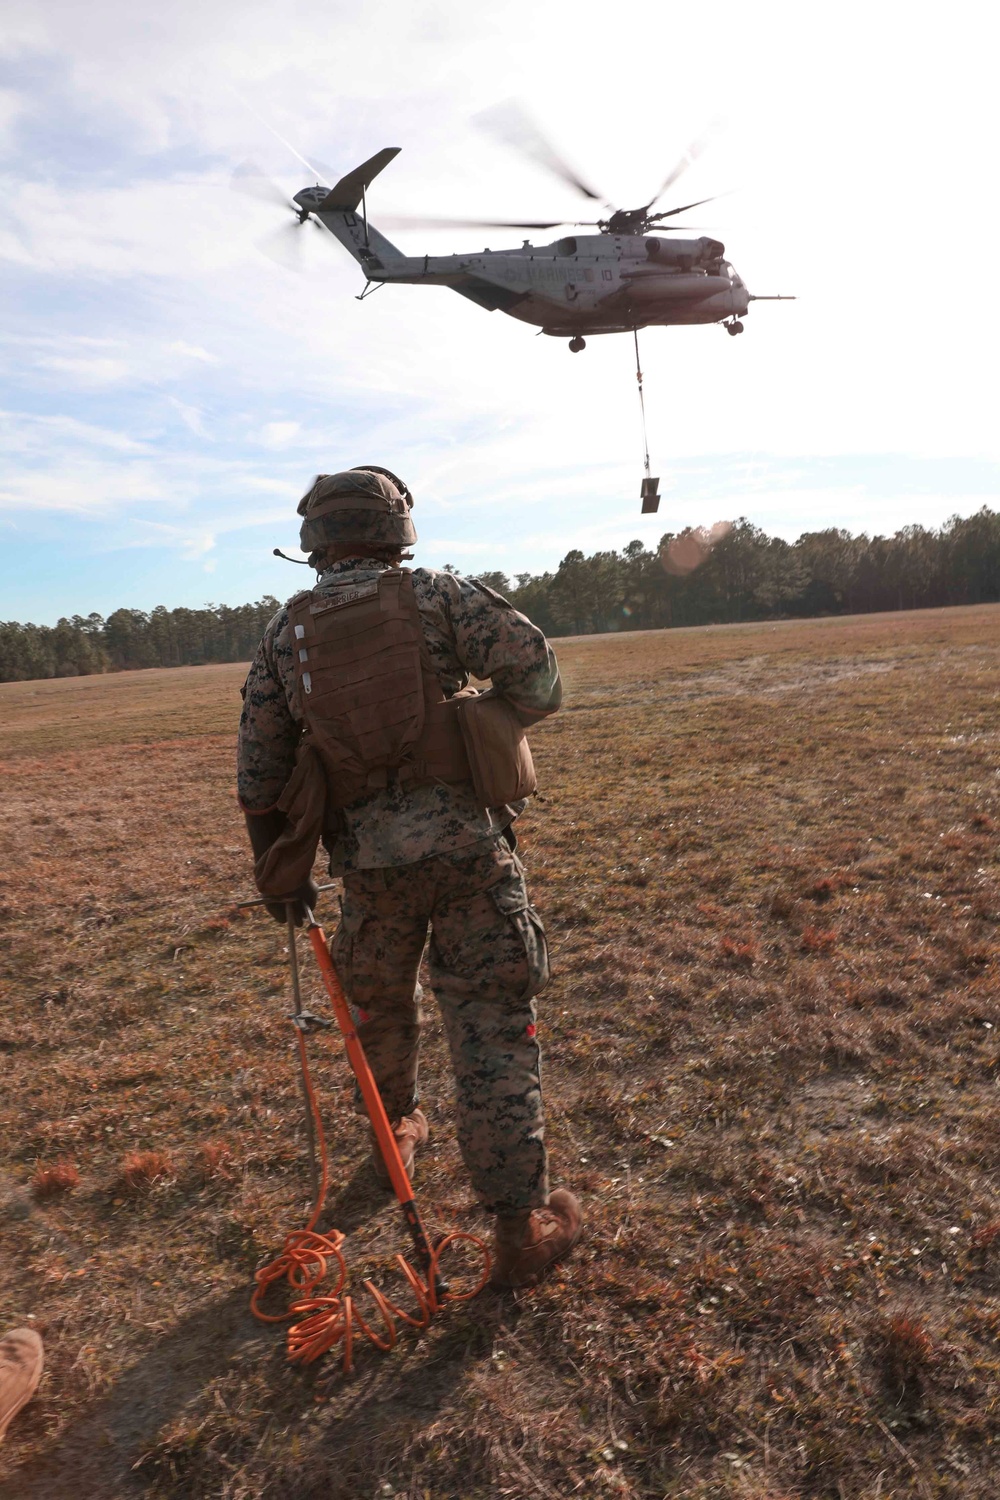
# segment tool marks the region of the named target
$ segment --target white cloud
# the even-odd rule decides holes
[[[24,102],[22,95],[10,88],[0,88],[0,143],[6,145],[14,122],[23,110]]]
[[[183,402],[175,396],[169,396],[168,400],[171,406],[177,411],[185,425],[194,433],[202,438],[208,436],[201,411],[196,407]]]
[[[207,554],[213,552],[217,544],[216,528],[209,529],[196,521],[187,523],[163,521],[137,515],[132,521],[127,534],[120,538],[118,550],[133,550],[138,547],[153,546],[159,551],[168,550],[182,561],[202,564],[206,570],[214,570],[216,563],[212,560],[206,561]]]
[[[243,474],[240,481],[243,488],[247,490],[256,490],[264,493],[278,495],[288,504],[297,504],[298,496],[292,502],[291,497],[294,486],[264,476],[251,474]]]
[[[169,345],[170,352],[192,359],[211,364],[218,363],[218,357],[198,345],[189,344],[178,339]]]
[[[262,429],[259,440],[262,445],[269,448],[278,449],[287,447],[295,441],[301,430],[301,424],[296,421],[268,422]]]
[[[140,453],[146,451],[146,445],[125,433],[93,425],[68,416],[56,414],[42,416],[8,410],[0,412],[0,437],[7,453],[50,453],[61,445],[72,444],[105,448],[124,453]]]
[[[85,357],[45,356],[35,361],[38,367],[68,376],[71,380],[85,384],[106,385],[121,381],[131,373],[130,365],[124,360],[105,357]]]
[[[147,463],[98,461],[79,457],[70,463],[60,455],[53,464],[42,470],[33,468],[14,473],[0,483],[0,507],[18,512],[25,511],[34,516],[47,511],[69,513],[96,519],[113,516],[129,506],[165,498],[166,490],[163,480]]]
[[[215,536],[211,534],[202,532],[191,535],[186,538],[181,547],[181,556],[186,561],[197,561],[202,559],[206,553],[214,549],[216,542]]]
[[[0,252],[51,277],[75,272],[109,276],[197,276],[223,270],[237,261],[256,258],[245,229],[239,229],[219,174],[151,180],[136,179],[124,185],[105,185],[99,179],[83,188],[45,181],[19,180],[9,172],[0,179],[0,189],[11,228]],[[244,217],[251,228],[271,222],[253,208],[253,213]],[[180,353],[189,358],[192,344]]]

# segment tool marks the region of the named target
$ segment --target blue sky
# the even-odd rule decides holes
[[[902,5],[841,5],[835,13],[778,4],[718,5],[682,17],[653,5],[616,19],[541,0],[526,38],[523,9],[513,3],[343,6],[173,3],[157,8],[8,1],[0,77],[0,271],[7,314],[0,337],[0,617],[54,622],[58,615],[287,595],[301,575],[270,555],[274,545],[295,549],[297,500],[314,472],[372,460],[404,474],[417,498],[418,560],[432,566],[542,571],[575,545],[591,550],[740,514],[787,537],[826,525],[885,532],[997,504],[999,467],[989,285],[996,228],[993,84],[976,5],[949,6],[946,30]],[[799,302],[757,305],[740,340],[716,328],[650,330],[642,339],[652,456],[664,496],[657,518],[638,514],[641,445],[630,340],[592,338],[584,355],[440,289],[390,288],[359,304],[360,273],[338,247],[315,234],[299,278],[262,257],[253,243],[277,224],[274,210],[228,191],[234,165],[251,156],[293,193],[309,177],[267,127],[343,172],[387,143],[404,149],[373,189],[369,210],[508,217],[578,212],[569,191],[468,124],[477,110],[510,95],[525,101],[562,148],[620,204],[642,202],[707,119],[725,119],[712,147],[684,177],[682,201],[735,187],[704,216],[753,291],[798,293]],[[393,233],[410,253],[502,245],[500,230]]]

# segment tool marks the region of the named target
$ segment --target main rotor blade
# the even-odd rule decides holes
[[[558,153],[528,114],[513,99],[489,108],[473,117],[473,122],[504,143],[543,166],[591,200],[606,203],[606,198],[589,185]]]
[[[697,207],[720,199],[726,194],[718,194],[702,200],[698,200],[689,204],[648,216],[651,222],[678,215]]]
[[[496,228],[547,229],[556,227],[572,221],[565,220],[549,221],[518,221],[396,215],[385,216],[380,214],[378,218],[379,225],[391,228],[420,227],[429,228]]]
[[[666,177],[658,190],[646,208],[652,207],[663,195],[700,156],[717,133],[721,123],[717,120],[711,123],[702,134],[687,146],[680,159]]]
[[[319,185],[332,184],[338,180],[339,173],[335,169],[314,156],[310,157],[310,164],[315,171],[319,174]]]
[[[231,190],[269,202],[289,206],[292,202],[291,197],[275,182],[264,173],[254,162],[248,160],[241,163],[235,168],[230,183]]]
[[[288,140],[280,133],[270,121],[260,114],[258,110],[230,83],[226,85],[229,90],[254,117],[271,134],[314,175],[318,178],[321,174],[326,174],[327,170],[315,161],[310,161]],[[330,180],[335,182],[337,173],[330,173]]]

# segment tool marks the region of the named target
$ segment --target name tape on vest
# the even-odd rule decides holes
[[[310,605],[310,615],[318,615],[332,609],[338,609],[362,600],[376,596],[379,591],[378,579],[370,583],[339,591],[336,595],[326,597],[322,601]]]

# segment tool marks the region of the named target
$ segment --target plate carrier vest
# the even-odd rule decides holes
[[[306,591],[294,597],[288,605],[298,703],[306,725],[306,740],[319,752],[327,777],[327,807],[342,808],[397,781],[405,788],[436,781],[452,783],[470,781],[471,771],[458,720],[458,705],[473,689],[447,700],[431,664],[409,569],[391,569],[362,584],[348,583],[332,592]]]

